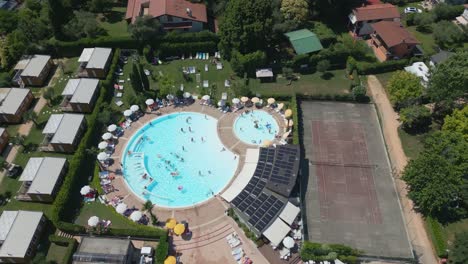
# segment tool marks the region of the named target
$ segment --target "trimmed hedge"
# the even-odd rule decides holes
[[[58,245],[64,246],[68,247],[65,254],[63,258],[63,262],[60,262],[65,264],[72,263],[72,258],[75,251],[78,245],[78,242],[73,238],[69,238],[61,237],[56,235],[53,235],[49,236],[49,241]]]
[[[218,50],[217,46],[217,42],[209,41],[205,41],[203,42],[183,42],[177,43],[165,42],[161,43],[158,47],[158,52],[165,57],[174,56],[180,56],[183,54],[188,54],[192,53],[194,56],[196,52],[205,52],[214,53]]]
[[[427,217],[425,220],[426,225],[430,235],[430,237],[434,245],[436,252],[439,257],[443,258],[447,257],[447,247],[445,235],[442,225],[435,219],[431,217]]]
[[[300,144],[299,133],[299,122],[298,113],[297,96],[295,93],[291,98],[290,108],[292,109],[293,114],[292,119],[293,117],[293,126],[294,130],[293,135],[293,144],[298,145]]]
[[[357,71],[360,75],[375,74],[388,72],[402,69],[406,66],[408,65],[409,61],[406,59],[403,59],[399,60],[393,60],[382,62],[373,63],[365,62],[356,62],[355,66]]]
[[[166,231],[165,235],[161,236],[159,243],[155,250],[155,254],[154,263],[157,264],[163,264],[168,255],[170,246],[169,244],[167,232]]]

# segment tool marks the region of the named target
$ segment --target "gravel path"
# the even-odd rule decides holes
[[[401,173],[406,165],[408,160],[403,150],[398,131],[400,124],[398,120],[398,115],[393,109],[384,89],[378,79],[371,74],[368,78],[368,88],[371,95],[380,115],[383,132],[387,148],[392,164],[395,175],[395,182],[402,206],[410,241],[414,249],[420,263],[428,264],[433,263],[438,263],[430,240],[424,226],[424,222],[421,215],[413,210],[413,203],[407,196],[407,187],[405,182],[399,178]]]

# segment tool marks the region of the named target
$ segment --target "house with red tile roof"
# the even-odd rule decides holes
[[[397,7],[393,5],[389,4],[373,4],[353,9],[351,14],[348,15],[349,21],[349,27],[352,34],[356,37],[368,37],[373,31],[371,24],[381,21],[391,21],[400,22],[400,13]]]
[[[128,0],[126,15],[126,19],[131,23],[135,21],[137,17],[147,15],[159,20],[163,27],[166,31],[177,30],[184,31],[197,32],[203,30],[207,22],[207,10],[205,4],[201,3],[193,3],[187,0]]]
[[[369,42],[379,60],[384,61],[391,59],[396,59],[408,57],[419,51],[417,47],[420,43],[413,35],[402,26],[400,22],[388,21],[380,21],[371,25],[374,33],[370,34],[371,38]]]

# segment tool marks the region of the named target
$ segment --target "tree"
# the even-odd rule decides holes
[[[26,37],[30,43],[34,44],[51,36],[50,28],[47,24],[46,20],[42,18],[40,13],[32,11],[31,9],[23,8],[18,13],[18,28]]]
[[[433,32],[436,43],[444,48],[453,47],[464,42],[467,38],[466,33],[461,30],[457,25],[450,21],[443,20],[435,24]]]
[[[102,109],[98,116],[97,117],[97,122],[103,126],[108,125],[110,122],[111,124],[112,117],[112,113],[106,108],[102,107]]]
[[[444,123],[441,130],[451,132],[456,132],[460,133],[464,136],[467,141],[468,139],[468,105],[467,105],[462,109],[455,109],[453,113],[451,115],[447,115],[444,120]]]
[[[411,73],[404,71],[398,71],[393,74],[388,82],[387,88],[390,95],[390,99],[394,105],[398,108],[414,103],[423,93],[423,87],[421,84],[421,80],[415,75]]]
[[[408,132],[420,132],[427,131],[432,122],[430,110],[427,107],[419,105],[414,105],[401,109],[400,114],[400,119],[402,122],[403,129]]]
[[[309,5],[307,0],[282,0],[281,3],[281,11],[286,20],[293,20],[293,21],[301,24],[307,21],[309,12]]]
[[[468,263],[468,231],[462,231],[459,233],[455,233],[455,238],[451,247],[451,249],[449,253],[449,263],[452,264],[464,264]]]
[[[53,88],[49,87],[50,88],[47,88],[44,92],[42,96],[43,96],[45,100],[46,99],[48,106],[51,106],[51,103],[55,97],[55,92]]]
[[[254,76],[256,69],[263,66],[266,62],[266,54],[262,51],[258,51],[250,53],[244,55],[237,51],[233,51],[231,61],[231,66],[238,76],[243,76],[246,72],[248,76]]]
[[[71,15],[71,8],[65,4],[66,3],[62,0],[48,0],[48,10],[49,20],[55,37],[60,39],[62,36],[62,26],[66,24],[68,20]]]
[[[460,5],[450,5],[443,3],[439,4],[438,3],[432,11],[436,17],[437,21],[444,20],[452,20],[459,16],[463,13],[464,9],[463,5],[459,4]]]
[[[254,52],[258,50],[263,50],[268,46],[272,31],[273,21],[271,16],[272,12],[271,0],[231,0],[228,3],[219,27],[219,36],[220,40],[219,47],[223,55],[229,60],[234,49],[243,54]]]
[[[403,178],[407,183],[409,187],[408,195],[418,207],[420,212],[426,216],[431,216],[438,219],[442,223],[455,220],[466,215],[466,206],[468,199],[466,189],[467,180],[464,176],[468,170],[468,154],[466,150],[468,147],[468,143],[460,133],[437,132],[430,136],[425,140],[424,149],[417,158],[410,161],[403,172]]]
[[[456,105],[458,101],[463,102],[468,100],[468,52],[464,52],[458,53],[448,59],[436,67],[431,74],[429,81],[427,92],[428,96],[436,103],[436,108],[452,108]]]
[[[431,13],[416,13],[418,14],[414,14],[413,21],[417,26],[416,29],[421,32],[430,32],[432,29],[432,24],[435,20],[435,16]]]
[[[290,80],[294,77],[293,73],[293,69],[288,67],[283,67],[282,69],[282,73],[284,77],[288,80]]]
[[[11,32],[15,29],[16,29],[18,21],[18,16],[17,12],[8,11],[3,9],[0,9],[0,35],[5,35]]]
[[[103,13],[108,12],[112,7],[112,3],[114,3],[110,0],[92,0],[88,2],[89,9],[91,12],[98,13]]]
[[[139,62],[139,67],[140,79],[142,84],[142,88],[145,90],[149,90],[150,86],[149,79],[148,81],[148,77],[145,73],[145,71],[142,64],[140,63]]]
[[[317,63],[317,70],[320,72],[325,73],[330,67],[330,62],[327,60],[322,60]]]
[[[150,16],[144,15],[146,16],[138,17],[135,22],[129,25],[128,30],[133,38],[138,41],[145,43],[148,43],[160,36],[162,32],[162,27],[158,20]]]
[[[23,114],[23,119],[26,121],[32,121],[37,127],[38,125],[37,120],[38,116],[36,112],[35,111],[31,109],[32,110],[29,110]]]
[[[161,76],[163,77],[159,77],[158,82],[158,96],[161,97],[165,98],[168,94],[173,94],[175,91],[175,85],[174,81],[166,76]]]
[[[0,44],[0,49],[1,55],[0,53],[1,66],[6,69],[7,69],[14,65],[23,54],[28,46],[28,41],[24,33],[17,29],[12,32],[12,33],[8,34],[5,40],[1,46]]]
[[[63,32],[69,39],[76,40],[82,38],[93,38],[104,34],[105,32],[99,25],[93,13],[84,11],[75,11],[74,16],[63,28]]]
[[[140,73],[138,69],[137,62],[134,62],[132,66],[132,72],[130,75],[131,83],[134,90],[138,93],[138,92],[142,92],[143,88],[142,84],[141,77]]]
[[[149,200],[147,200],[143,205],[143,209],[146,211],[151,211],[153,207],[153,205],[151,201]]]
[[[15,135],[12,139],[11,137],[10,142],[11,143],[14,145],[20,146],[24,146],[25,138],[25,136],[19,134]]]
[[[360,85],[359,85],[352,88],[352,93],[354,100],[356,100],[358,102],[368,102],[369,100],[369,96],[368,98],[366,88]]]

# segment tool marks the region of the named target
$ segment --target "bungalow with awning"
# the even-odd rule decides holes
[[[101,79],[106,78],[110,65],[112,49],[110,48],[100,48],[85,48],[77,61],[80,63],[79,77],[97,78]]]
[[[17,72],[16,73],[13,81],[22,87],[27,86],[43,86],[53,66],[51,56],[47,55],[24,55],[13,69]]]
[[[27,110],[33,101],[34,97],[30,89],[22,88],[0,88],[0,123],[20,123],[22,120],[22,116]]]
[[[81,137],[85,130],[86,126],[86,122],[85,118],[83,114],[67,114],[52,114],[49,119],[42,133],[45,137],[42,145],[41,150],[46,151],[50,151],[66,153],[70,153],[75,151]]]
[[[63,99],[61,106],[62,111],[81,112],[87,113],[92,112],[94,104],[97,98],[98,93],[99,79],[81,78],[79,79],[70,79],[64,89],[62,93]]]

